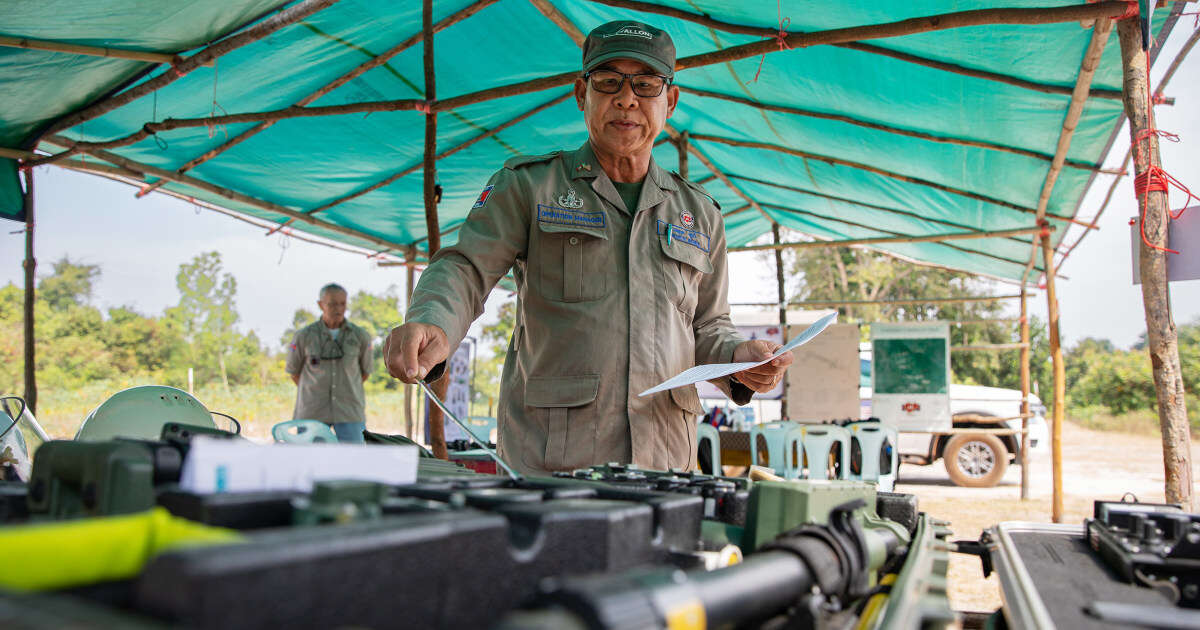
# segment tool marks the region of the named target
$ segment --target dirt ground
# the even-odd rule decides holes
[[[1063,465],[1064,523],[1078,523],[1091,515],[1095,499],[1118,500],[1125,492],[1131,492],[1143,502],[1163,502],[1164,478],[1161,445],[1159,437],[1092,431],[1067,422],[1063,430]],[[1020,467],[1009,466],[1003,481],[993,488],[977,489],[958,487],[950,481],[941,460],[930,466],[901,465],[896,491],[918,495],[920,509],[935,517],[950,521],[954,540],[977,540],[983,529],[1005,521],[1051,522],[1052,473],[1049,449],[1030,457],[1030,499],[1020,500]],[[984,580],[978,558],[952,553],[949,570],[950,598],[953,609],[963,611],[993,611],[1001,606],[998,581],[994,575]],[[1192,441],[1193,479],[1200,479],[1200,441]]]

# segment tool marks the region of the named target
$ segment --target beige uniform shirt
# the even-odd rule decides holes
[[[371,374],[373,364],[370,335],[364,330],[346,320],[343,324],[335,341],[322,321],[317,321],[297,331],[288,353],[285,370],[290,374],[300,374],[293,419],[317,419],[328,424],[352,422],[365,422],[365,399],[362,376]]]
[[[627,209],[587,143],[577,151],[511,159],[491,179],[460,230],[457,244],[438,251],[415,289],[406,320],[441,326],[454,349],[481,312],[489,290],[512,268],[518,291],[517,321],[504,364],[498,412],[499,451],[506,461],[531,475],[617,461],[651,468],[691,470],[695,463],[697,416],[704,414],[694,385],[640,398],[637,394],[694,365],[730,361],[740,339],[728,318],[725,228],[717,205],[703,190],[651,162],[635,212]],[[746,403],[752,392],[735,382],[735,401]],[[717,385],[730,394],[730,382],[724,378]]]

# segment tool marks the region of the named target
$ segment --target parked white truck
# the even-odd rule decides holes
[[[1009,464],[1018,461],[1021,443],[1020,433],[997,435],[995,429],[1019,431],[1022,427],[1021,412],[1021,391],[1012,389],[954,384],[949,385],[950,410],[952,423],[950,432],[915,426],[901,426],[898,448],[903,464],[931,465],[941,458],[952,481],[961,486],[974,487],[991,487],[1001,480]],[[1028,423],[1030,452],[1045,451],[1049,441],[1044,405],[1037,395],[1029,393],[1030,418]],[[860,417],[872,417],[871,343],[862,343],[860,347]],[[988,418],[1008,418],[1001,421],[987,421]]]

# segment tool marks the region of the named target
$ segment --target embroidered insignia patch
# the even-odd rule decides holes
[[[537,220],[540,222],[579,227],[596,228],[603,228],[607,226],[606,215],[601,211],[585,211],[572,208],[560,208],[546,205],[538,204],[537,209]]]
[[[657,234],[662,235],[667,234],[670,241],[678,241],[697,248],[706,253],[710,251],[710,237],[700,232],[658,220],[657,223]]]
[[[582,200],[577,197],[575,192],[573,189],[569,189],[567,195],[560,195],[558,198],[558,204],[564,208],[576,209],[580,208],[584,205]]]
[[[686,228],[690,229],[694,227],[694,217],[690,211],[685,209],[680,211],[680,218],[682,225]]]
[[[492,191],[495,185],[489,185],[484,188],[474,204],[472,208],[479,208],[484,206]]]

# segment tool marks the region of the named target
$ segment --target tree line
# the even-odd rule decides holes
[[[94,287],[102,271],[99,266],[59,259],[39,282],[35,307],[38,382],[44,388],[77,388],[88,383],[123,380],[185,387],[188,367],[193,369],[196,384],[218,383],[227,388],[243,386],[260,387],[290,383],[283,370],[284,350],[295,331],[319,317],[315,307],[296,309],[290,326],[279,339],[264,343],[255,333],[238,330],[237,280],[224,270],[219,253],[206,251],[180,266],[176,276],[179,301],[156,315],[144,314],[127,305],[102,309],[93,304]],[[795,250],[785,253],[789,300],[904,300],[982,296],[996,292],[994,284],[967,274],[900,263],[883,254],[844,247],[837,250]],[[1068,412],[1102,409],[1115,414],[1155,410],[1155,392],[1144,335],[1131,349],[1119,349],[1107,340],[1084,338],[1065,350]],[[905,305],[857,305],[839,309],[842,321],[989,320],[1004,316],[1004,305],[996,302],[931,303]],[[382,367],[382,338],[402,321],[400,293],[392,287],[380,295],[358,290],[349,299],[350,318],[375,338],[376,369],[367,384],[368,392],[399,388]],[[483,327],[475,367],[473,413],[483,413],[495,403],[505,351],[514,326],[515,304],[510,301],[501,307],[498,320]],[[21,393],[23,385],[23,290],[11,283],[0,288],[0,392]],[[954,353],[952,364],[955,382],[1018,389],[1020,368],[1018,351]],[[1180,357],[1191,422],[1200,423],[1200,319],[1178,328]],[[1018,340],[1015,322],[952,325],[952,345],[1009,344]],[[1052,379],[1046,322],[1031,318],[1031,375],[1047,404]]]
[[[77,388],[89,383],[122,380],[186,387],[188,369],[192,368],[196,385],[218,383],[225,387],[291,384],[283,370],[284,350],[296,329],[317,319],[317,309],[297,309],[292,318],[292,326],[277,343],[265,343],[252,331],[238,330],[237,280],[223,269],[221,257],[218,252],[205,252],[180,265],[175,280],[180,299],[157,315],[140,313],[129,305],[102,309],[93,304],[95,286],[103,270],[98,265],[77,263],[65,257],[53,263],[51,272],[38,281],[35,301],[36,373],[40,389]],[[20,393],[23,388],[23,290],[11,283],[0,288],[0,392]],[[348,305],[354,322],[364,327],[375,340],[376,359],[381,359],[381,339],[401,320],[399,291],[392,288],[380,295],[359,291],[350,296]],[[367,386],[373,389],[398,387],[382,368],[381,360]]]

